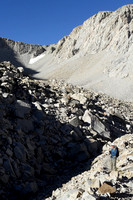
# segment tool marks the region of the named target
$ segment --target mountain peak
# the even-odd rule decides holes
[[[85,88],[89,88],[93,90],[102,92],[119,99],[127,101],[132,101],[133,97],[132,90],[132,83],[133,71],[132,67],[133,35],[133,3],[122,7],[115,11],[101,11],[88,19],[82,24],[73,29],[70,35],[64,36],[57,44],[49,45],[29,45],[24,43],[11,41],[4,39],[0,40],[1,51],[1,61],[5,60],[8,55],[8,60],[11,60],[13,53],[16,60],[19,60],[19,65],[23,64],[25,67],[36,71],[33,77],[44,79],[54,78],[58,79],[62,79],[70,83],[83,86]],[[31,63],[31,59],[37,61]],[[4,46],[1,44],[4,40]],[[40,56],[36,59],[33,58]],[[7,45],[10,48],[6,48]]]

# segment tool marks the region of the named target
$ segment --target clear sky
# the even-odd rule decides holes
[[[66,35],[70,34],[73,28],[81,24],[90,17],[100,11],[113,11],[124,5],[129,4],[133,4],[133,0],[0,0],[0,37],[3,37],[32,44],[50,44],[55,43],[59,40]]]

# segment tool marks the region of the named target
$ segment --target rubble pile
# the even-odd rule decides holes
[[[90,168],[91,161],[101,152],[104,144],[124,135],[131,133],[133,125],[133,112],[131,103],[125,103],[107,96],[89,91],[82,88],[67,84],[63,81],[59,81],[53,80],[49,81],[35,80],[23,75],[23,67],[15,67],[9,62],[2,62],[0,65],[0,195],[1,199],[18,199],[25,198],[30,199],[37,198],[38,193],[42,190],[40,198],[48,196],[52,193],[53,187],[56,188],[60,186],[72,177]]]
[[[111,144],[111,142],[109,142],[103,146],[103,153],[92,161],[91,169],[82,173],[77,176],[73,177],[68,183],[62,185],[62,187],[57,189],[53,192],[51,197],[44,199],[47,200],[100,200],[106,199],[109,200],[115,200],[113,199],[122,200],[132,200],[133,198],[133,193],[132,195],[133,187],[133,134],[127,134],[115,140],[113,144],[118,146],[120,153],[118,158],[117,159],[117,170],[115,171],[111,171],[110,166],[110,157],[109,152]]]

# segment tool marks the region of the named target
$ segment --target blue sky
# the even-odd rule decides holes
[[[129,4],[133,4],[133,0],[0,0],[0,37],[3,37],[32,44],[50,44],[55,43],[59,40],[66,35],[70,34],[73,28],[81,24],[90,17],[100,11],[113,11],[124,5]]]

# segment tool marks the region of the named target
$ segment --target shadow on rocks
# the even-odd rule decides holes
[[[17,59],[17,55],[15,51],[8,45],[4,39],[5,38],[1,38],[0,36],[0,62],[6,61],[10,61],[11,63],[12,64],[17,67],[23,67],[24,69],[25,76],[26,75],[33,75],[38,73],[38,72],[32,69],[27,68],[24,64]],[[11,40],[11,44],[12,46],[16,44],[13,44],[16,42]]]
[[[30,107],[23,104],[24,99],[24,95],[22,95],[18,89],[17,98],[19,97],[19,105],[21,102],[21,105],[15,107],[14,103],[8,105],[8,99],[4,100],[4,104],[6,104],[6,111],[4,114],[3,120],[7,121],[12,125],[6,124],[2,133],[1,134],[1,154],[6,156],[1,157],[3,164],[0,168],[1,174],[2,172],[0,185],[2,190],[6,191],[6,193],[1,194],[1,199],[9,200],[26,199],[28,200],[33,199],[42,199],[51,195],[53,190],[60,187],[65,183],[75,176],[90,168],[90,164],[94,157],[88,150],[86,140],[86,136],[83,135],[82,131],[78,126],[76,128],[68,123],[62,123],[56,119],[54,115],[46,113],[44,108],[37,110],[35,106],[32,105],[30,116],[28,115],[29,113]],[[27,92],[26,101],[28,103],[28,99],[34,103],[33,97],[29,96]],[[56,95],[45,90],[45,94],[50,97]],[[101,145],[97,150],[97,155],[101,147]]]
[[[16,200],[21,199],[34,200],[41,200],[47,197],[51,196],[53,190],[55,190],[67,182],[73,177],[85,171],[90,169],[91,163],[96,156],[100,154],[102,147],[106,141],[98,138],[93,138],[89,130],[79,124],[78,117],[69,118],[68,113],[73,114],[72,107],[63,103],[62,98],[62,92],[53,89],[49,86],[42,82],[30,80],[22,75],[18,70],[11,65],[5,66],[7,63],[2,63],[0,69],[1,69],[0,78],[0,125],[0,198],[6,200]],[[80,106],[81,111],[86,112],[81,105]],[[102,124],[97,119],[97,125]],[[8,76],[5,76],[6,69]]]

